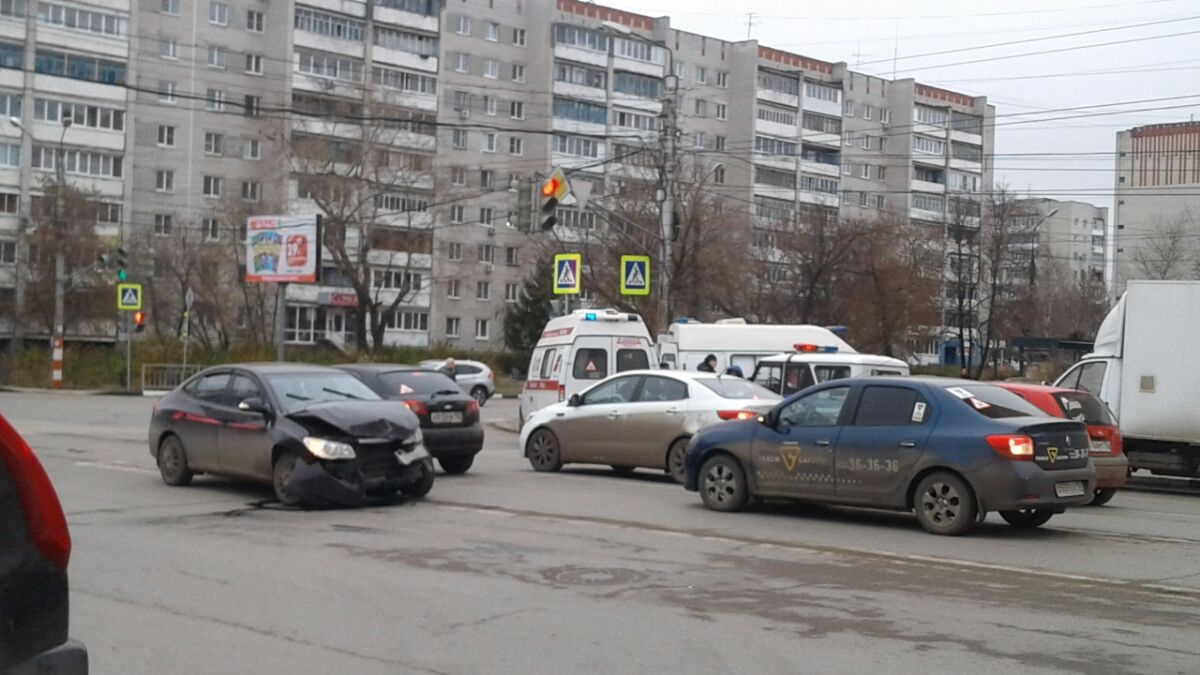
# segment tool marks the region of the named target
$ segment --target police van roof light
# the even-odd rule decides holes
[[[797,352],[806,353],[838,353],[838,346],[822,346],[813,344],[797,343],[793,346]]]

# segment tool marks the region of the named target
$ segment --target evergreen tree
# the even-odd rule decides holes
[[[546,258],[537,262],[533,273],[524,282],[518,302],[508,305],[505,318],[504,333],[506,346],[511,350],[527,357],[531,354],[537,343],[546,324],[552,316],[553,286],[552,271],[553,265],[550,259]]]

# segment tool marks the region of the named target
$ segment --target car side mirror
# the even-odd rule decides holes
[[[243,400],[237,404],[238,409],[244,412],[257,413],[261,414],[265,416],[269,414],[270,410],[263,400],[258,397],[252,397]]]
[[[579,394],[572,394],[567,403],[568,407],[578,407],[581,402],[581,398]]]

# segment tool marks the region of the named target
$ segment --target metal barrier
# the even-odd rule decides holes
[[[152,393],[163,393],[172,390],[192,375],[202,370],[203,366],[196,365],[168,364],[143,364],[141,375],[141,389],[143,394]]]

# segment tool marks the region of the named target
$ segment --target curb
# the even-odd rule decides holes
[[[491,420],[484,423],[491,428],[515,434],[520,432],[519,425],[515,422],[507,420]]]

